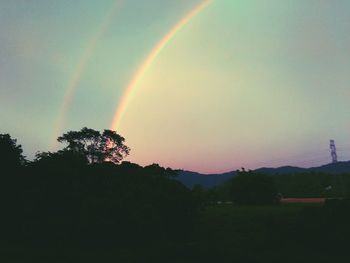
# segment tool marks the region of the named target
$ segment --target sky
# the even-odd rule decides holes
[[[64,147],[55,143],[55,138],[68,130],[78,130],[85,126],[98,130],[113,128],[125,138],[131,152],[127,160],[143,165],[158,163],[164,166],[207,173],[217,173],[245,167],[251,169],[266,166],[296,165],[306,167],[330,163],[329,139],[335,139],[340,160],[350,160],[350,1],[343,0],[139,0],[0,0],[0,133],[9,133],[22,145],[25,155],[32,159],[36,151],[53,151]]]

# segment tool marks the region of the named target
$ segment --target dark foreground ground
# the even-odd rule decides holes
[[[285,204],[277,206],[253,207],[235,207],[231,205],[219,205],[207,207],[198,217],[193,232],[184,242],[178,243],[166,242],[147,244],[132,248],[94,249],[78,249],[68,248],[52,249],[40,249],[10,248],[3,243],[1,250],[1,262],[120,262],[261,262],[350,262],[350,253],[347,249],[350,244],[349,231],[347,216],[347,211],[338,212],[331,209],[326,209],[320,204]]]

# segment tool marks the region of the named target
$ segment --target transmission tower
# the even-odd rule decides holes
[[[330,140],[330,147],[331,151],[332,163],[337,163],[338,161],[338,159],[336,149],[335,142],[334,140]]]

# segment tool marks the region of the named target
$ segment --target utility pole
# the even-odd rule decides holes
[[[338,159],[336,149],[335,142],[334,140],[330,140],[330,147],[331,151],[332,163],[337,163],[338,161]]]

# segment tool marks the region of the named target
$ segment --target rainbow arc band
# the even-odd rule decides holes
[[[68,82],[62,104],[59,110],[57,119],[55,123],[52,144],[50,148],[54,148],[55,144],[57,143],[56,139],[62,131],[67,113],[71,104],[79,83],[82,77],[90,59],[93,55],[97,46],[105,34],[113,20],[116,15],[121,8],[123,0],[115,0],[111,8],[102,20],[102,21],[97,31],[91,39],[87,44],[82,55],[79,60],[78,64],[75,68],[71,77]]]
[[[52,142],[50,148],[54,148],[56,144],[56,139],[62,131],[67,113],[72,101],[80,81],[88,64],[89,59],[92,57],[98,44],[108,29],[124,0],[116,0],[110,10],[106,15],[93,38],[88,43],[68,83],[62,104],[59,111],[57,119],[55,123]],[[168,32],[154,47],[139,67],[126,87],[122,97],[117,106],[111,126],[111,129],[115,130],[117,129],[129,103],[137,90],[136,88],[138,83],[139,83],[149,67],[150,67],[156,58],[175,35],[194,17],[202,10],[210,4],[213,0],[201,0],[198,4],[193,7],[186,15],[171,28]]]
[[[157,57],[165,47],[183,27],[187,25],[191,19],[195,17],[199,13],[213,1],[211,0],[202,0],[195,6],[178,22],[171,28],[168,32],[154,47],[136,71],[128,84],[124,90],[125,90],[119,102],[114,115],[111,126],[111,130],[115,130],[119,129],[119,126],[128,105],[132,99],[137,90],[137,87],[140,82],[145,74]]]

